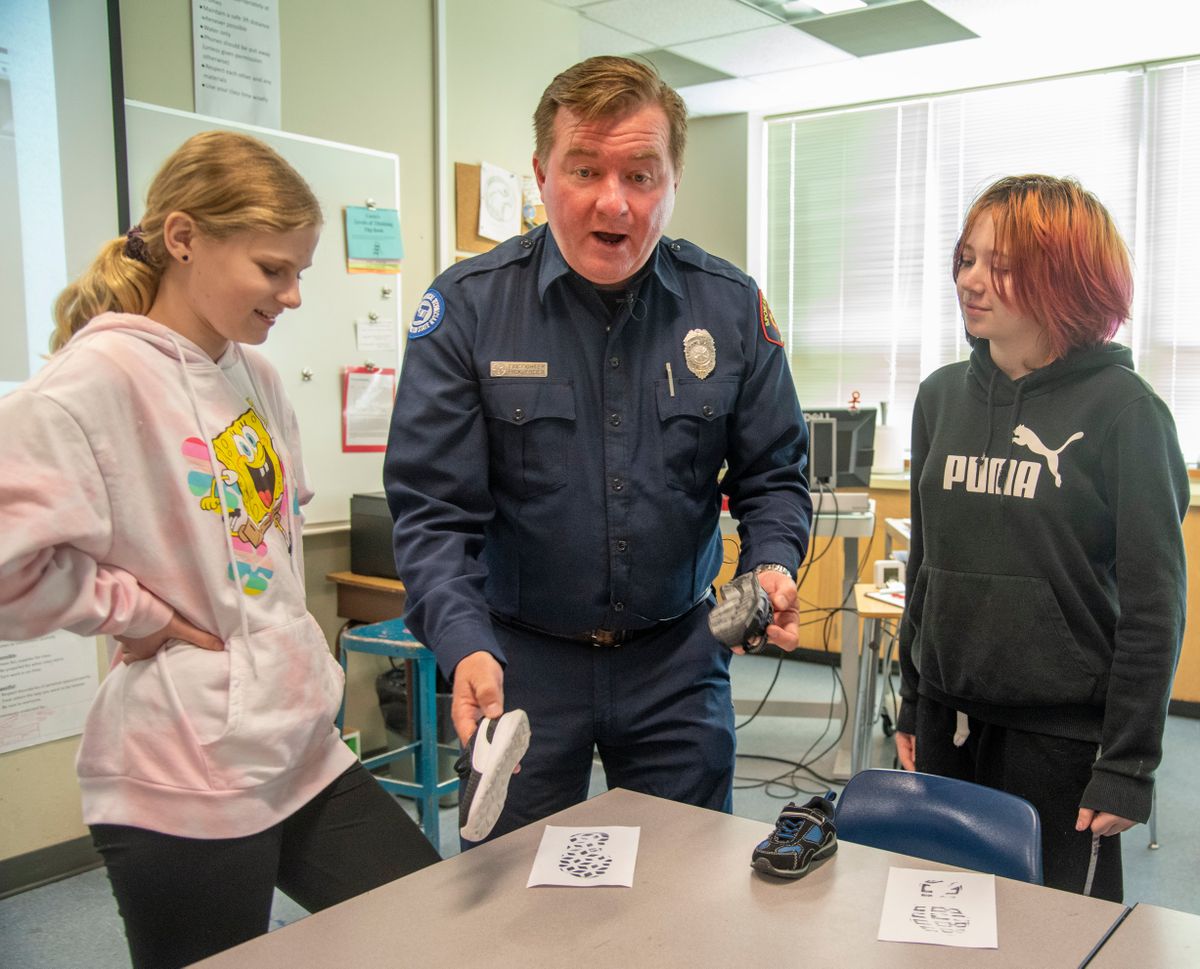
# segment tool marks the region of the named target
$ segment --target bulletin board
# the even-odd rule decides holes
[[[351,494],[382,491],[383,453],[345,453],[342,449],[342,372],[345,367],[369,364],[383,368],[398,368],[403,347],[399,274],[347,274],[343,207],[371,202],[380,207],[399,208],[399,158],[392,154],[244,125],[129,100],[125,101],[131,210],[135,221],[141,213],[150,182],[165,159],[192,134],[211,129],[239,130],[265,141],[291,163],[309,183],[323,207],[326,224],[311,268],[304,272],[301,285],[302,307],[284,313],[265,344],[257,348],[276,366],[299,421],[307,477],[317,495],[306,509],[307,526],[348,522]],[[356,323],[373,313],[397,326],[397,352],[367,353],[356,350]]]
[[[481,190],[481,164],[455,163],[456,215],[456,250],[460,253],[474,254],[487,252],[500,243],[495,240],[478,235],[479,213]],[[532,226],[523,223],[521,232],[527,232],[533,227],[547,222],[544,204],[535,208]]]

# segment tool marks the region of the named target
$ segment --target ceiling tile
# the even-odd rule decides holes
[[[662,47],[776,25],[777,20],[736,0],[607,0],[579,9],[583,16],[633,36],[644,37]]]
[[[657,48],[656,43],[623,32],[585,18],[580,18],[580,49],[583,58],[603,54],[616,55],[630,54]]]
[[[754,84],[743,79],[736,78],[730,80],[683,88],[678,91],[687,104],[689,117],[697,117],[746,112],[748,104],[752,104],[761,98],[763,91]]]
[[[797,21],[794,27],[860,57],[976,38],[976,34],[922,0],[906,0],[895,4],[875,6],[820,18]]]
[[[851,54],[785,25],[780,25],[671,47],[675,53],[735,76],[748,76],[853,58]]]
[[[720,81],[729,79],[731,75],[699,63],[665,49],[658,49],[641,53],[640,57],[650,61],[667,84],[676,89],[683,87]]]

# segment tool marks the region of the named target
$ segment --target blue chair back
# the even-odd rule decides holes
[[[897,770],[869,769],[852,776],[837,801],[835,817],[838,839],[1037,884],[1043,884],[1040,818],[1035,808],[1023,798],[970,782],[927,774]]]

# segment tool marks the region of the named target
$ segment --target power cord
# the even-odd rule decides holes
[[[737,759],[756,760],[787,764],[789,769],[770,778],[749,778],[736,775],[734,779],[752,783],[734,785],[734,790],[748,790],[762,787],[767,796],[781,800],[809,793],[823,793],[800,786],[796,774],[803,772],[827,787],[841,786],[832,779],[820,774],[811,765],[836,749],[845,733],[848,710],[848,699],[838,664],[831,663],[832,687],[828,712],[823,729],[797,761],[768,755],[738,754]],[[848,604],[854,586],[860,582],[870,554],[870,545],[875,536],[874,531],[866,543],[866,550],[857,565],[853,583],[848,583],[840,604],[835,607],[820,607],[810,603],[811,608],[798,611],[800,615],[816,614],[817,618],[798,623],[801,627],[823,623],[822,649],[831,658],[830,644],[834,617],[841,612],[855,613],[856,609]],[[823,482],[817,482],[820,495],[829,494],[834,510],[834,525],[824,549],[814,557],[807,559],[797,580],[798,596],[814,564],[826,555],[836,544],[839,519],[836,492]],[[754,711],[744,722],[735,725],[735,730],[740,730],[758,717],[778,683],[784,657],[781,650],[771,681]],[[840,694],[841,700],[841,725],[835,737],[818,752],[813,753],[832,727],[834,706]],[[821,514],[819,507],[812,518],[813,532]],[[888,682],[894,698],[894,688],[889,669]],[[772,787],[782,787],[783,794],[774,793]],[[823,497],[820,508],[826,504]]]

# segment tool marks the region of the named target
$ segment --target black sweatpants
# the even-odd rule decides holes
[[[1018,795],[1031,803],[1041,816],[1044,884],[1050,887],[1082,894],[1091,858],[1092,838],[1091,831],[1076,832],[1075,825],[1083,792],[1089,782],[1098,747],[1093,743],[1039,734],[993,725],[969,717],[970,736],[962,747],[953,746],[957,712],[923,696],[917,703],[916,748],[916,769],[921,772],[963,779]],[[1090,895],[1118,902],[1124,899],[1120,835],[1102,837]]]
[[[90,826],[95,846],[102,855],[124,925],[134,969],[173,969],[200,960],[267,932],[275,886],[313,913],[439,861],[439,856],[417,826],[368,771],[355,764],[291,817],[258,834],[232,839],[198,839],[179,837],[134,827],[102,824]]]

